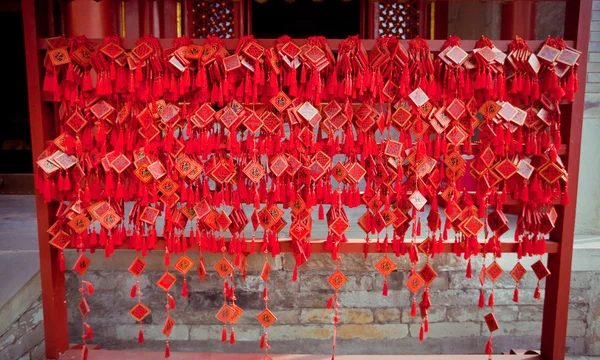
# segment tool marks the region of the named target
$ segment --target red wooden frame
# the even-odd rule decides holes
[[[558,218],[556,228],[551,234],[548,250],[548,266],[552,274],[547,280],[545,293],[541,347],[541,357],[546,360],[561,360],[565,359],[567,322],[576,204],[566,207],[558,206]],[[56,27],[52,0],[22,0],[22,4],[27,70],[32,147],[34,159],[43,151],[46,143],[57,135],[56,111],[55,104],[44,100],[41,85],[45,46],[42,38],[54,36]],[[58,252],[49,245],[46,230],[53,221],[56,208],[54,204],[45,204],[39,193],[36,197],[44,321],[46,357],[50,359],[58,359],[61,354],[68,350],[67,312],[65,298],[65,279],[59,268]],[[585,85],[592,6],[592,0],[569,1],[565,21],[565,37],[569,43],[582,52],[578,71],[580,87],[573,104],[561,104],[563,138],[567,141],[565,149],[561,153],[570,175],[569,190],[572,199],[576,199],[577,192],[582,124],[584,109]],[[343,252],[362,252],[362,245],[352,242],[344,245]],[[129,38],[124,40],[124,46],[131,49],[137,34],[127,34]],[[439,51],[443,40],[428,41],[432,51]],[[474,41],[464,40],[462,44],[466,51],[473,48]],[[495,41],[495,45],[505,51],[508,41]],[[506,243],[502,251],[509,252],[514,251],[514,244]],[[341,40],[329,40],[329,46],[336,50]],[[225,42],[228,48],[234,48],[238,40],[229,40]],[[374,40],[366,40],[365,46],[368,50],[374,46]],[[242,31],[251,28],[248,22],[239,25]],[[322,244],[317,242],[312,246],[317,251],[322,250]],[[172,44],[172,39],[161,39],[165,45]],[[260,40],[270,46],[274,40]],[[239,5],[245,9],[249,0]],[[540,43],[530,45],[536,48]],[[424,355],[424,359],[434,357]]]

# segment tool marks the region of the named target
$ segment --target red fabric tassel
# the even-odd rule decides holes
[[[469,257],[468,263],[466,269],[466,278],[472,278],[472,267],[471,260]]]
[[[491,355],[492,353],[492,337],[490,336],[489,340],[487,342],[485,350],[486,355]]]
[[[424,329],[423,325],[421,325],[419,335],[419,339],[422,343],[424,340]]]
[[[86,330],[86,335],[85,333],[86,339],[86,340],[93,339],[93,332],[92,327],[88,324],[86,322],[85,326]]]
[[[334,295],[330,297],[327,303],[327,309],[331,309],[333,305],[333,300],[334,302],[335,295]]]
[[[169,307],[171,310],[176,308],[176,304],[174,299],[171,295],[167,295],[169,304]]]
[[[140,327],[138,335],[138,343],[140,343],[140,344],[144,342],[144,335],[142,325],[140,325]]]
[[[222,337],[221,341],[224,343],[227,342],[227,332],[226,325],[224,325],[223,328],[222,333]]]
[[[416,301],[417,300],[413,299],[411,307],[411,311],[410,316],[412,317],[416,317],[417,313],[417,306]]]
[[[494,305],[494,290],[492,290],[489,297],[488,301],[488,305],[489,307],[493,307]]]
[[[262,350],[265,346],[266,340],[266,334],[264,334],[261,336],[260,343],[260,347]]]
[[[563,195],[561,201],[562,205],[567,206],[570,204],[570,200],[568,188],[568,184],[566,182],[565,185]]]
[[[485,304],[484,293],[483,289],[480,289],[480,293],[478,305],[479,308],[484,308]]]
[[[319,204],[318,213],[318,220],[324,220],[324,213],[323,204],[321,203]]]
[[[131,289],[130,296],[131,298],[135,298],[137,293],[137,288],[136,284],[138,283],[134,283]]]
[[[293,282],[297,281],[298,275],[298,267],[297,264],[294,268],[292,279]]]
[[[186,278],[183,279],[182,291],[182,295],[185,299],[186,298],[188,297],[188,293],[187,280]]]
[[[518,284],[517,284],[514,291],[513,298],[513,302],[518,303],[519,299],[519,289]]]
[[[170,264],[170,254],[168,248],[165,248],[164,263],[164,264],[167,268]]]
[[[384,279],[383,290],[382,292],[383,296],[388,296],[388,286],[387,279]]]
[[[236,343],[235,336],[234,328],[232,327],[231,331],[230,340],[230,344],[234,344]]]
[[[170,346],[167,340],[165,350],[165,359],[166,359],[170,358]]]
[[[86,344],[84,344],[82,348],[81,360],[87,360],[88,358],[88,348]]]
[[[84,281],[85,286],[86,284],[88,294],[91,295],[93,295],[95,290],[91,282],[87,281]]]
[[[534,296],[533,294],[534,299],[539,300],[541,299],[540,285],[539,281],[534,292]]]

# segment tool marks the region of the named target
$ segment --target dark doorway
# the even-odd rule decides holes
[[[343,39],[352,35],[358,35],[360,31],[360,0],[343,1],[339,0],[324,0],[316,2],[309,0],[296,0],[292,2],[281,0],[268,0],[263,4],[252,1],[252,34],[257,38],[276,38],[283,35],[287,35],[294,38],[304,38],[316,35],[324,36],[331,39]]]
[[[2,126],[0,130],[0,173],[4,174],[17,173],[32,173],[32,160],[29,124],[28,104],[26,71],[22,14],[18,11],[11,11],[1,10],[0,15],[0,33],[11,35],[4,37],[4,54],[2,62],[2,86],[0,86],[0,98],[3,104],[2,119]]]

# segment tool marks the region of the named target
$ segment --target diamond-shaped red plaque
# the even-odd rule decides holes
[[[261,324],[264,328],[268,328],[269,327],[275,323],[277,319],[275,315],[267,308],[268,309],[263,310],[256,318]]]
[[[424,279],[417,273],[412,274],[406,283],[407,288],[412,292],[416,294],[419,290],[425,283]]]
[[[230,275],[233,270],[233,266],[231,264],[226,258],[222,258],[219,262],[216,263],[214,267],[221,277],[224,278],[229,275]]]
[[[267,262],[266,260],[261,273],[261,278],[262,278],[264,282],[268,282],[270,276],[271,270],[271,266],[268,261]]]
[[[289,97],[282,91],[281,90],[278,94],[273,97],[270,101],[271,103],[280,113],[284,111],[292,103]]]
[[[347,221],[343,217],[339,216],[329,225],[329,227],[333,233],[334,232],[337,236],[342,236],[345,232],[350,227]]]
[[[225,324],[230,321],[233,311],[230,305],[226,304],[224,304],[216,314],[216,318],[220,321]]]
[[[435,279],[438,275],[436,271],[431,267],[429,263],[426,263],[424,267],[419,272],[420,277],[422,278],[426,285],[430,285]]]
[[[176,277],[167,271],[163,275],[157,282],[156,284],[161,288],[166,291],[169,291],[171,287],[175,284],[176,280]]]
[[[114,111],[114,107],[113,107],[105,101],[101,100],[95,104],[90,108],[90,110],[100,121],[108,116]]]
[[[138,257],[136,257],[128,269],[129,272],[135,276],[139,276],[144,270],[146,266],[146,262],[141,259]]]
[[[474,216],[471,216],[465,220],[462,224],[462,228],[469,232],[472,235],[477,236],[479,232],[483,229],[485,225],[484,224],[480,219]]]
[[[486,274],[492,281],[496,281],[504,272],[504,271],[499,264],[495,261],[491,264],[491,265],[486,268]]]
[[[151,313],[151,310],[145,305],[141,303],[137,303],[129,312],[129,314],[135,319],[139,322],[140,322],[147,316]]]
[[[409,98],[413,101],[416,106],[419,107],[426,103],[429,99],[428,97],[423,90],[420,87],[416,89],[410,94],[409,93]]]
[[[506,159],[505,159],[499,163],[495,168],[496,172],[505,179],[509,178],[517,172],[517,167],[510,160]]]
[[[67,125],[75,132],[77,133],[81,131],[86,125],[88,121],[78,112],[76,112],[71,115],[67,121]]]
[[[243,312],[243,308],[242,310],[238,305],[234,304],[233,304],[230,306],[231,310],[231,315],[229,321],[234,325],[241,316]]]
[[[393,261],[386,256],[385,256],[375,264],[375,266],[379,272],[383,274],[384,276],[388,276],[391,273],[396,269],[396,266]]]
[[[484,319],[488,328],[490,332],[493,332],[499,329],[499,326],[494,314],[492,313],[490,313],[486,315],[485,314]]]
[[[538,260],[538,261],[531,265],[531,267],[534,272],[539,280],[541,280],[545,278],[550,275],[550,272],[544,263],[540,260]]]
[[[563,173],[561,169],[554,163],[549,162],[548,164],[538,171],[539,174],[543,179],[552,184],[562,177]]]
[[[278,155],[271,161],[270,168],[273,174],[277,176],[278,177],[282,175],[287,169],[289,165],[287,159],[282,155]]]
[[[182,274],[187,274],[188,271],[192,268],[194,263],[193,262],[190,258],[185,255],[184,255],[175,263],[174,268]]]
[[[409,198],[409,200],[417,210],[421,210],[427,202],[426,198],[423,196],[419,190],[415,190],[411,195]]]
[[[158,188],[163,194],[169,196],[173,194],[177,189],[179,186],[176,182],[168,177],[160,183]]]
[[[527,271],[523,265],[519,262],[517,262],[517,263],[513,268],[510,273],[510,274],[514,280],[518,283],[525,275]]]
[[[82,253],[76,262],[73,267],[73,270],[83,276],[87,271],[91,263],[91,260],[84,255]]]
[[[347,279],[341,271],[337,270],[329,277],[328,282],[335,290],[339,290],[345,283]]]

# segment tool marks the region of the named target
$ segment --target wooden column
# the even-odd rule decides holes
[[[84,35],[90,38],[102,38],[112,35],[118,35],[113,27],[113,23],[116,24],[117,16],[118,12],[115,12],[113,8],[113,1],[107,0],[100,1],[74,0],[69,2],[65,2],[64,7],[65,35],[69,37]]]
[[[26,60],[30,124],[32,151],[34,162],[45,147],[46,141],[53,139],[56,135],[56,128],[53,103],[43,102],[41,84],[44,54],[38,48],[37,37],[50,37],[55,35],[51,29],[53,24],[51,2],[42,0],[21,0],[22,7]],[[56,359],[68,349],[68,334],[65,283],[64,275],[60,270],[58,251],[49,244],[49,236],[46,231],[53,222],[57,207],[44,203],[42,194],[36,193],[36,204],[42,295],[46,359]]]
[[[570,206],[558,208],[558,218],[555,230],[551,234],[551,240],[560,241],[560,247],[558,253],[548,254],[548,267],[551,273],[547,280],[544,301],[541,347],[541,353],[544,360],[565,360],[570,285],[575,221],[578,177],[579,173],[582,125],[584,112],[586,71],[588,58],[587,58],[590,36],[590,27],[592,12],[592,0],[582,0],[568,3],[565,19],[565,39],[576,41],[574,47],[583,53],[579,59],[578,75],[580,86],[573,103],[561,105],[562,139],[567,141],[567,155],[562,157],[569,174],[569,195],[572,200]]]
[[[501,38],[511,40],[517,35],[527,40],[530,39],[535,39],[535,34],[536,4],[532,1],[513,1],[502,5],[502,17]]]

